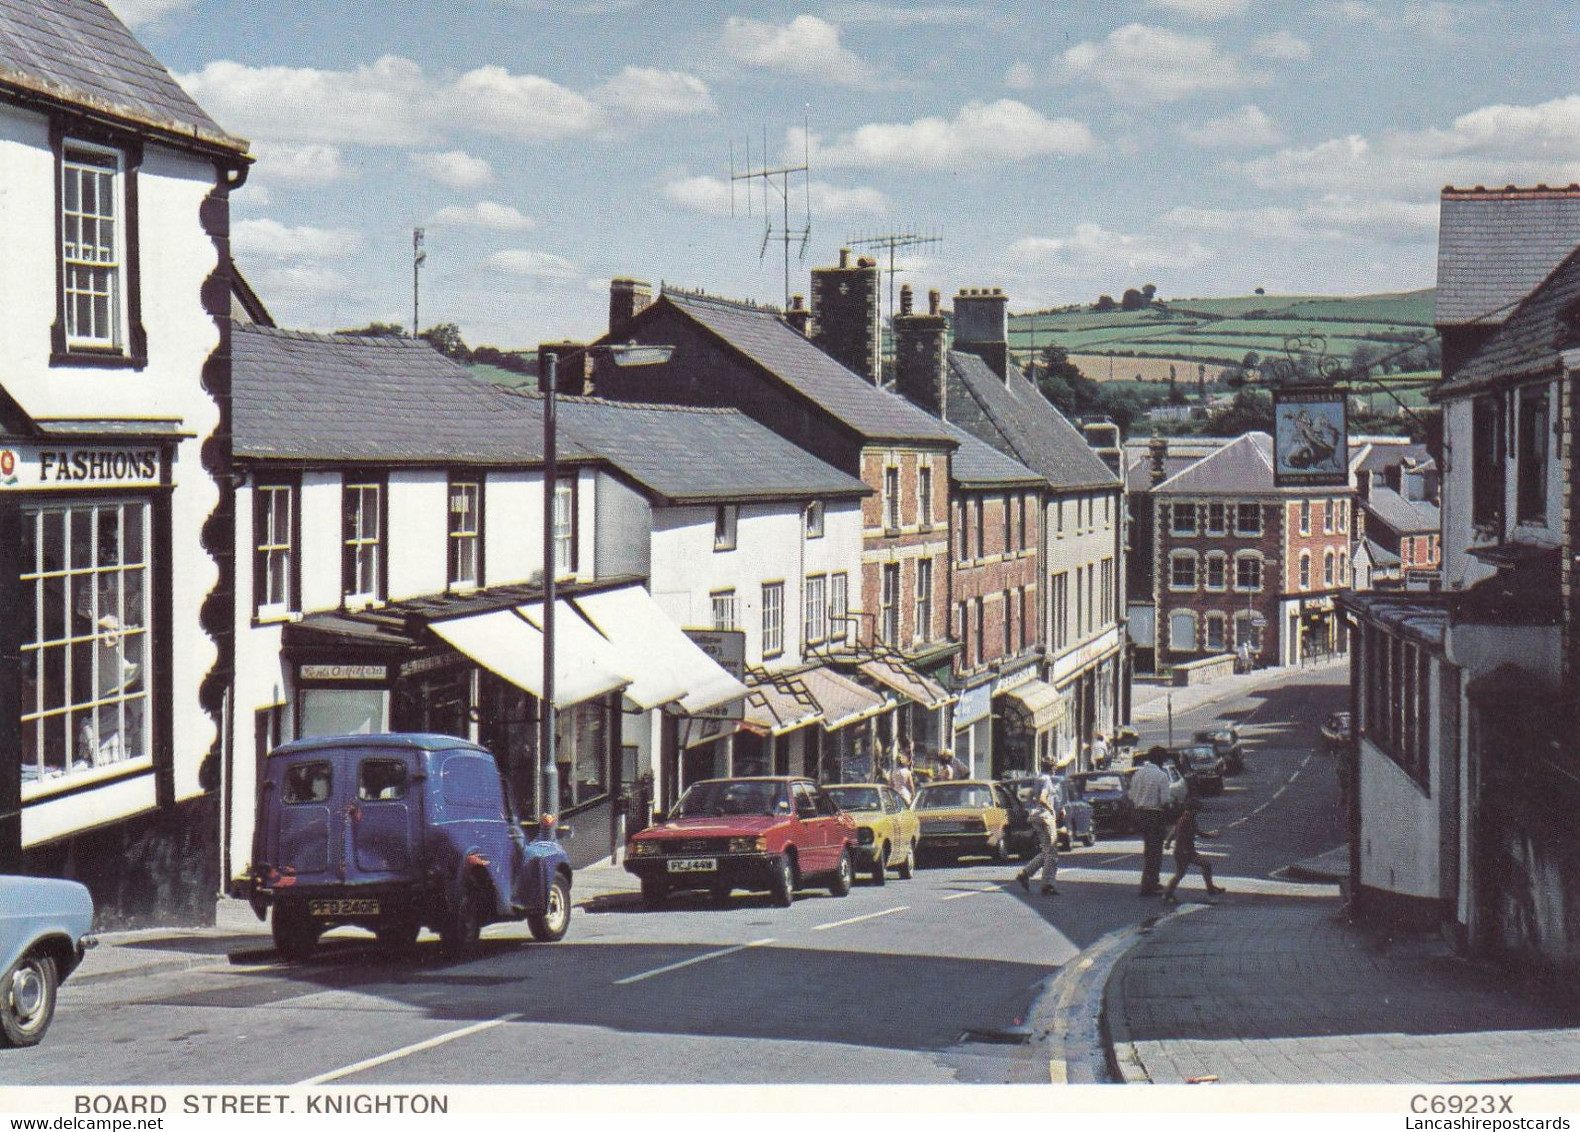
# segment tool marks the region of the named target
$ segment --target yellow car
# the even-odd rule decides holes
[[[1002,861],[1010,860],[1010,847],[1006,835],[1012,803],[1005,788],[1000,783],[968,780],[938,782],[927,785],[919,790],[913,806],[921,824],[919,855],[924,862],[946,859],[956,861],[965,855],[990,856]]]
[[[874,884],[885,884],[887,868],[896,868],[900,879],[910,879],[914,871],[921,826],[916,815],[906,805],[901,795],[889,786],[876,784],[827,785],[822,789],[844,811],[856,820],[858,837],[856,852],[857,870],[869,873]]]

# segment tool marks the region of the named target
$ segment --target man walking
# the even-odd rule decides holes
[[[1163,766],[1168,753],[1162,746],[1154,746],[1147,752],[1146,760],[1133,776],[1129,793],[1144,844],[1143,869],[1139,896],[1153,896],[1159,891],[1164,837],[1164,810],[1170,783]]]
[[[1030,881],[1041,867],[1043,874],[1041,893],[1045,895],[1058,895],[1058,890],[1053,883],[1057,872],[1057,826],[1059,810],[1063,804],[1062,791],[1052,777],[1055,766],[1053,759],[1045,757],[1040,762],[1040,774],[1034,787],[1035,794],[1026,804],[1031,827],[1039,845],[1039,854],[1017,873],[1015,879],[1025,891],[1030,891]]]

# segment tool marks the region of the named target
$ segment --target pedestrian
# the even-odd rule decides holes
[[[1106,769],[1109,762],[1109,749],[1108,744],[1103,733],[1099,732],[1094,737],[1092,748],[1092,761],[1091,765],[1093,769]]]
[[[1133,774],[1129,794],[1143,842],[1144,849],[1140,896],[1150,896],[1159,892],[1164,834],[1164,811],[1170,784],[1169,778],[1163,767],[1168,752],[1160,745],[1149,749],[1141,766]]]
[[[1053,777],[1055,766],[1054,759],[1045,756],[1040,763],[1040,774],[1026,808],[1031,827],[1038,843],[1039,853],[1014,876],[1024,891],[1030,891],[1030,881],[1041,868],[1043,876],[1040,892],[1044,895],[1059,895],[1054,883],[1058,867],[1057,846],[1058,815],[1064,801],[1061,788]]]
[[[1211,864],[1196,852],[1196,837],[1214,839],[1218,836],[1217,832],[1198,829],[1198,814],[1202,807],[1200,799],[1192,798],[1186,802],[1185,808],[1165,843],[1165,849],[1172,842],[1176,872],[1164,891],[1164,899],[1171,903],[1178,903],[1174,893],[1192,863],[1198,866],[1203,876],[1208,896],[1223,894],[1225,889],[1215,886]]]
[[[911,756],[904,751],[895,755],[895,762],[888,779],[889,784],[902,798],[907,806],[912,802],[915,791],[915,783],[911,768]]]
[[[952,752],[946,749],[939,753],[939,767],[936,777],[936,781],[949,781],[963,779],[965,775],[963,767],[956,763]]]

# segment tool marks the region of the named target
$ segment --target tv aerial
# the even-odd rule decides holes
[[[746,140],[744,168],[737,172],[734,142],[730,146],[731,215],[736,216],[735,182],[747,182],[744,193],[748,217],[753,214],[753,199],[757,188],[749,182],[761,181],[762,209],[765,225],[759,257],[764,260],[769,245],[774,242],[782,242],[784,266],[784,310],[791,306],[790,251],[792,243],[799,242],[798,260],[804,261],[811,232],[809,154],[809,132],[803,128],[804,161],[798,165],[769,166],[767,160],[768,147],[767,130],[764,126],[761,154],[758,165],[753,166],[749,134]],[[802,226],[792,229],[789,219],[792,179],[797,174],[802,175],[805,218]],[[778,194],[781,205],[781,218],[777,229],[772,216],[770,190]]]

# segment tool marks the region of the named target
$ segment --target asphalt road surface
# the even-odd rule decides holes
[[[970,861],[878,887],[862,881],[846,899],[808,890],[787,910],[743,893],[722,906],[700,896],[646,911],[633,890],[597,896],[577,908],[567,940],[548,946],[523,941],[519,924],[490,927],[475,958],[446,964],[426,934],[411,958],[390,959],[359,939],[329,939],[314,961],[287,966],[266,953],[238,956],[227,966],[64,987],[54,1028],[41,1046],[0,1056],[0,1083],[43,1085],[193,1084],[876,1083],[937,1083],[1005,1080],[1015,1027],[1050,977],[1103,935],[1161,913],[1159,901],[1138,898],[1139,842],[1107,838],[1063,857],[1058,897],[1021,892],[1007,866]],[[1344,669],[1329,667],[1175,718],[1176,739],[1223,718],[1240,722],[1247,747],[1247,771],[1206,804],[1201,824],[1223,836],[1205,844],[1233,901],[1283,888],[1270,874],[1291,862],[1331,848],[1342,839],[1332,761],[1317,748],[1317,724],[1346,698]],[[1194,875],[1180,890],[1183,899],[1204,898]],[[1148,727],[1142,742],[1162,741],[1162,727]]]

